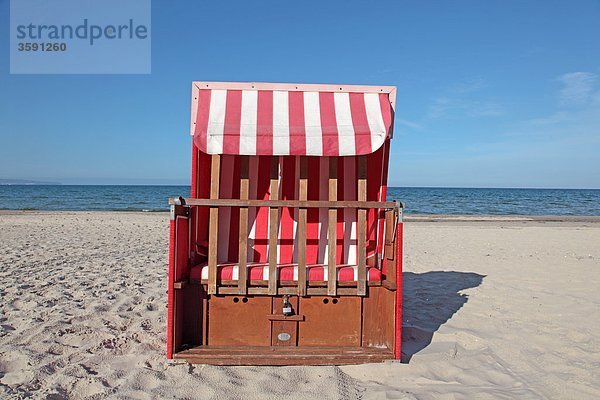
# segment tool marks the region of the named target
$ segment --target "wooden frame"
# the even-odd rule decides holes
[[[283,200],[279,198],[279,157],[273,157],[270,168],[269,198],[265,200],[249,200],[249,156],[240,156],[240,184],[239,199],[221,199],[219,195],[221,156],[213,155],[210,159],[210,198],[168,199],[179,215],[197,215],[195,210],[206,206],[209,210],[207,269],[208,279],[199,280],[185,279],[170,283],[170,291],[175,293],[179,304],[192,293],[198,293],[201,313],[198,317],[186,316],[196,327],[192,329],[199,336],[190,350],[185,350],[181,339],[175,341],[172,356],[194,362],[208,362],[216,364],[266,364],[273,365],[372,362],[396,357],[398,332],[392,320],[373,317],[379,308],[393,310],[398,301],[394,294],[398,287],[398,237],[396,228],[400,222],[400,202],[367,201],[367,162],[364,156],[357,157],[357,201],[338,201],[338,160],[332,156],[329,160],[328,201],[308,200],[307,157],[299,157],[298,200]],[[239,219],[238,280],[221,281],[218,276],[217,248],[220,207],[239,207]],[[305,255],[306,250],[307,212],[310,208],[326,209],[329,229],[326,257],[327,278],[322,281],[307,281],[308,266]],[[268,281],[248,280],[248,210],[253,207],[269,208],[268,243]],[[297,209],[298,281],[279,281],[277,274],[277,229],[279,210],[284,207]],[[339,209],[355,209],[357,213],[357,281],[338,281],[336,260],[337,214]],[[384,252],[381,257],[388,275],[381,281],[369,281],[367,276],[366,229],[367,210],[373,208],[385,212]],[[271,325],[271,329],[250,336],[248,344],[260,344],[266,347],[249,348],[243,356],[235,345],[240,343],[240,336],[230,337],[228,331],[242,332],[253,325],[249,322],[263,318]],[[327,314],[324,303],[319,305],[320,298],[333,304],[341,301],[343,318],[337,322],[336,330],[347,331],[348,340],[339,348],[331,340],[332,334],[326,326],[339,318],[338,314]],[[288,296],[301,314],[288,316],[275,309],[282,296]],[[240,316],[222,320],[210,316],[225,312]],[[260,299],[272,299],[273,304],[268,310]],[[218,307],[210,313],[211,306],[216,300]],[[176,324],[170,329],[181,330],[181,324]],[[210,346],[215,339],[221,348]],[[321,329],[329,333],[319,337]],[[245,305],[246,300],[254,306]],[[282,350],[283,346],[293,350]],[[177,313],[182,312],[180,304]]]
[[[378,361],[400,357],[399,322],[400,314],[397,295],[401,274],[398,227],[401,223],[401,203],[367,201],[367,162],[364,156],[357,157],[357,201],[337,201],[337,159],[332,157],[329,162],[328,201],[308,201],[307,157],[299,157],[298,200],[283,200],[279,198],[279,158],[274,156],[270,169],[270,194],[268,200],[252,200],[248,198],[249,184],[249,156],[240,156],[240,199],[219,199],[220,155],[212,155],[211,160],[210,198],[168,199],[180,215],[195,215],[194,208],[209,207],[208,280],[179,280],[171,283],[170,291],[186,293],[198,293],[201,315],[193,320],[198,325],[194,330],[199,336],[190,350],[176,346],[171,356],[193,362],[204,362],[227,365],[241,365],[336,364]],[[239,207],[239,255],[237,280],[223,281],[218,278],[217,248],[219,207]],[[305,258],[307,213],[310,208],[328,209],[327,279],[323,281],[307,281],[308,266]],[[358,263],[356,281],[338,281],[336,259],[336,226],[338,209],[357,209],[357,233]],[[265,207],[269,209],[268,250],[268,281],[248,280],[248,209],[252,207]],[[279,281],[277,274],[277,225],[281,207],[298,209],[297,243],[298,249],[298,281]],[[383,211],[385,216],[384,247],[381,267],[385,267],[387,276],[381,281],[369,281],[367,276],[366,229],[367,210],[372,208]],[[336,347],[328,336],[319,337],[320,328],[328,332],[328,324],[335,323],[336,314],[320,316],[321,311],[307,315],[301,313],[308,309],[325,310],[326,305],[316,306],[321,298],[335,303],[343,300],[343,319],[338,320],[336,330],[347,330],[350,338],[342,347]],[[252,336],[248,343],[264,345],[257,347],[236,347],[240,337],[228,338],[229,329],[240,333],[253,325],[249,322],[262,318],[272,326],[266,333]],[[274,309],[275,303],[282,296],[289,296],[301,314],[288,316]],[[209,311],[215,299],[220,299],[218,309],[241,315],[227,320],[214,320]],[[392,319],[384,319],[373,317],[381,308],[396,312]],[[260,298],[273,298],[272,308],[264,308],[264,300],[257,303]],[[261,307],[244,305],[249,298],[251,304],[263,304]],[[279,340],[280,333],[287,335],[292,339]],[[216,337],[217,341],[218,348],[210,344]],[[352,315],[362,315],[359,319],[347,318]],[[308,337],[312,347],[305,347]],[[246,309],[234,312],[240,305]],[[244,324],[236,325],[239,318]],[[242,355],[241,348],[248,350]]]
[[[278,366],[293,365],[336,365],[381,362],[393,358],[393,353],[386,349],[354,347],[346,348],[333,347],[305,348],[300,352],[296,348],[287,346],[255,347],[243,346],[239,347],[229,347],[225,350],[221,348],[206,348],[198,347],[180,352],[175,354],[175,358],[184,360],[191,363],[219,365],[274,365]]]
[[[269,207],[310,208],[362,208],[367,209],[371,208],[384,209],[392,209],[399,206],[399,202],[356,201],[314,201],[292,200],[254,200],[232,199],[205,199],[183,198],[184,204],[190,206],[227,207]],[[168,198],[169,205],[180,205],[180,198]]]

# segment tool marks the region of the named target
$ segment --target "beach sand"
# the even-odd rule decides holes
[[[165,358],[165,332],[168,213],[32,212],[2,212],[0,216],[0,398],[124,398],[307,399],[427,399],[548,398],[575,399],[600,398],[600,223],[599,219],[461,218],[412,217],[406,224],[404,291],[404,347],[407,363],[387,363],[339,367],[227,367],[172,365]]]

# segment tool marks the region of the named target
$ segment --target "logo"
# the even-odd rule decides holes
[[[10,73],[17,74],[146,74],[151,73],[151,9],[150,0],[11,0],[10,31]]]

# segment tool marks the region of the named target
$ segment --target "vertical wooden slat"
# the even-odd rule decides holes
[[[269,251],[268,255],[269,267],[269,276],[268,291],[269,295],[277,295],[277,250],[278,222],[278,208],[274,207],[270,207],[269,226]],[[271,163],[270,184],[270,200],[278,200],[279,182],[278,183],[279,167],[279,157],[273,155]]]
[[[239,215],[239,237],[238,278],[238,292],[243,295],[247,293],[247,252],[248,230],[248,207],[241,207]],[[249,186],[249,160],[248,156],[241,156],[240,177],[240,199],[248,200]]]
[[[208,261],[208,294],[215,294],[217,291],[217,252],[218,230],[218,207],[211,207],[209,215],[209,238]],[[219,198],[220,166],[220,155],[213,155],[211,161],[211,172],[210,195],[211,200]]]
[[[367,278],[366,263],[366,217],[367,209],[358,209],[358,230],[357,234],[358,248],[358,260],[357,273],[358,277],[357,286],[357,293],[360,297],[366,295]],[[358,156],[358,201],[366,201],[367,195],[367,188],[366,179],[367,173],[366,156]]]
[[[384,264],[386,265],[385,278],[388,281],[393,284],[393,287],[397,288],[396,275],[396,258],[397,256],[396,241],[399,240],[396,235],[398,216],[398,210],[396,209],[386,211],[386,218],[385,251]]]
[[[390,260],[394,259],[394,243],[395,227],[394,223],[396,218],[396,212],[393,208],[392,210],[385,210],[385,234],[384,241],[385,239],[384,254],[386,259]]]
[[[298,296],[306,296],[307,271],[306,270],[306,235],[307,213],[307,208],[300,208],[298,212],[298,226],[297,245],[298,255],[297,259],[298,263]],[[299,201],[307,201],[307,178],[308,174],[307,167],[307,157],[300,157],[299,193]]]
[[[202,333],[201,344],[205,346],[208,345],[208,302],[206,294],[202,294]]]
[[[337,292],[336,246],[337,248],[337,209],[329,209],[328,214],[328,295],[335,296]],[[329,157],[329,185],[328,192],[329,194],[328,201],[337,201],[337,157]]]

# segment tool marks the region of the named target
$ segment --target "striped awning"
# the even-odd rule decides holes
[[[395,87],[274,84],[262,83],[233,83],[193,82],[191,133],[195,144],[201,151],[210,154],[248,155],[297,155],[320,156],[347,156],[369,154],[380,148],[392,131],[393,111],[395,96]]]

